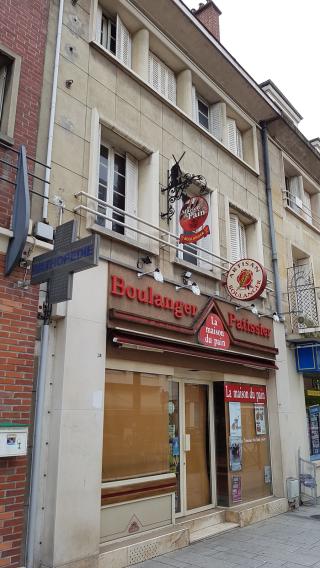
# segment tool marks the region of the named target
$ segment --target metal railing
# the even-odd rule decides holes
[[[313,272],[312,268],[309,263],[295,265],[287,269],[287,288],[289,307],[289,311],[291,315],[291,323],[293,332],[299,332],[310,329],[318,328],[320,324],[318,304]]]
[[[177,259],[181,259],[212,273],[217,277],[222,274],[226,274],[232,264],[229,260],[210,251],[197,244],[193,244],[183,245],[179,243],[179,235],[161,227],[157,226],[142,218],[121,209],[84,191],[75,193],[75,197],[85,201],[74,208],[74,212],[80,214],[84,212],[92,224],[102,225],[115,229],[115,235],[118,231],[123,234],[135,234],[132,238],[136,241],[139,248],[144,249],[144,240],[148,239],[159,246],[159,250],[166,249],[173,252]],[[273,293],[272,283],[273,283],[271,270],[270,277],[267,281],[267,290]]]
[[[316,214],[312,208],[311,208],[299,198],[293,194],[288,190],[284,190],[283,193],[284,201],[286,204],[288,206],[305,221],[320,231],[320,217]]]

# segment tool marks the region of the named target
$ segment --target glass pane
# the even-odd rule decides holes
[[[108,481],[133,478],[148,475],[167,473],[169,469],[168,412],[168,381],[165,376],[160,376],[149,374],[107,370],[106,374],[105,393],[102,481]]]
[[[111,21],[110,24],[110,51],[114,54],[116,54],[116,25],[115,23]]]
[[[108,150],[105,146],[101,145],[100,148],[99,178],[98,198],[106,202],[107,198],[108,173]],[[96,221],[98,225],[105,226],[106,224],[106,219],[98,215]],[[99,212],[105,215],[106,213],[106,208],[101,205],[98,205],[98,212]]]
[[[168,406],[169,416],[169,440],[170,454],[169,458],[170,468],[170,472],[175,473],[176,475],[175,511],[177,513],[181,511],[180,475],[180,441],[179,418],[179,383],[170,380],[169,385],[169,402]]]
[[[207,129],[209,128],[209,109],[207,105],[200,100],[198,100],[198,115],[199,123]]]
[[[187,509],[189,510],[201,507],[211,503],[210,474],[209,430],[208,403],[208,385],[185,384],[185,427],[186,435],[190,435],[190,451],[186,451],[186,469],[187,491]]]
[[[114,162],[114,176],[113,199],[113,205],[124,211],[125,209],[125,183],[126,163],[125,158],[115,153]],[[112,228],[116,233],[124,234],[124,227],[116,223],[112,223]],[[125,220],[125,216],[115,212],[113,214],[113,219],[117,221],[124,222]]]

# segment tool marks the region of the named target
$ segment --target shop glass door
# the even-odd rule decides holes
[[[201,508],[211,504],[210,460],[209,427],[209,398],[208,396],[209,386],[204,384],[191,384],[185,383],[185,435],[186,445],[185,449],[186,501],[186,509],[189,510]]]
[[[210,392],[212,398],[211,387],[207,384],[198,384],[179,381],[171,381],[169,389],[169,433],[170,455],[170,470],[176,474],[177,485],[176,492],[176,514],[184,515],[188,512],[212,506],[212,485],[211,481],[212,463],[211,457],[213,453],[211,445],[210,424]]]

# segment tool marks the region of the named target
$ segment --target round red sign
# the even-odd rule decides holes
[[[226,286],[230,296],[238,300],[248,301],[253,300],[260,296],[266,287],[267,279],[267,274],[265,268],[261,266],[259,262],[251,259],[241,259],[232,265],[228,272],[227,277]]]
[[[225,350],[229,348],[230,344],[230,339],[228,334],[225,330],[222,322],[220,318],[215,314],[209,314],[203,326],[199,329],[198,339],[200,343],[206,346],[218,349],[221,349]]]
[[[180,224],[184,231],[188,232],[197,230],[203,225],[207,218],[209,210],[207,201],[203,197],[199,196],[196,196],[189,198],[182,208],[180,214],[180,219],[179,217]]]

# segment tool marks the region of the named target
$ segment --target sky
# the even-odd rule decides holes
[[[309,139],[320,137],[320,75],[319,50],[320,0],[314,0],[238,0],[214,0],[222,13],[220,17],[220,41],[232,55],[258,83],[270,79],[274,82],[303,118],[299,125],[300,130]],[[200,3],[196,0],[183,0],[189,8],[197,8]]]

